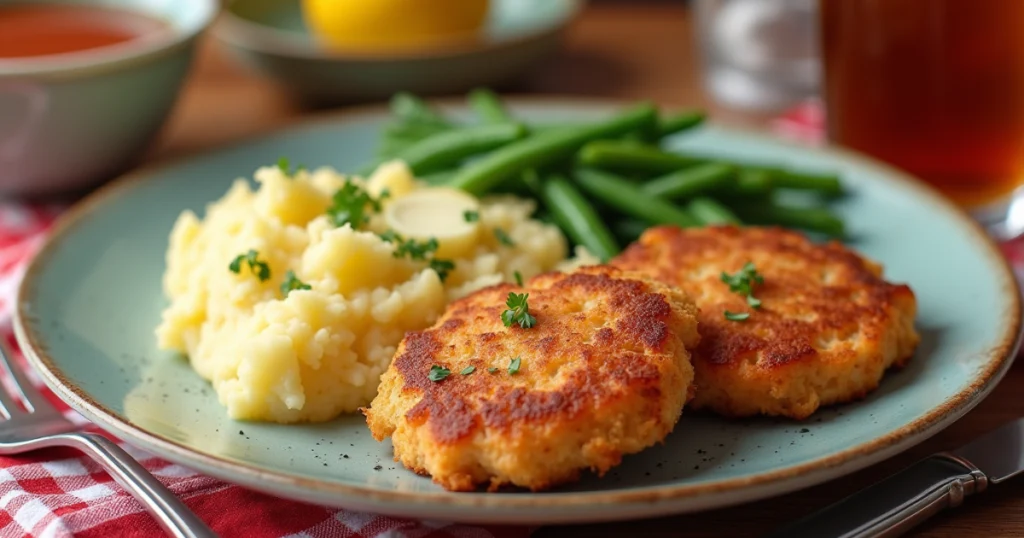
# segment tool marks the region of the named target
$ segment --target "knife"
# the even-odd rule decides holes
[[[989,484],[997,484],[1024,471],[1024,419],[1016,419],[951,452],[941,452],[919,461],[892,476],[865,488],[823,509],[774,532],[768,538],[800,538],[804,537],[825,538],[889,538],[902,535],[913,527],[946,508],[955,508],[963,502],[965,497],[985,490]]]

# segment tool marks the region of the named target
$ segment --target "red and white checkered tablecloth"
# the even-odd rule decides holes
[[[52,449],[15,457],[0,457],[0,536],[81,537],[153,537],[162,533],[153,519],[96,464],[72,449]],[[529,536],[529,527],[480,527],[400,519],[317,506],[280,499],[220,481],[156,457],[126,444],[122,446],[163,482],[219,534],[225,537],[267,538],[276,537],[431,538],[508,538]],[[10,312],[17,285],[28,261],[44,240],[49,228],[63,208],[59,206],[32,206],[11,202],[0,202],[0,332],[17,362],[26,367],[10,329]],[[812,145],[820,143],[822,114],[816,103],[810,102],[777,119],[773,126],[779,134]],[[1024,267],[1024,241],[1004,246],[1005,253],[1019,267]],[[45,394],[74,422],[96,429],[45,389]],[[29,375],[40,387],[39,381],[30,370]]]

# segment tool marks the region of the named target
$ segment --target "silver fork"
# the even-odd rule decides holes
[[[138,499],[170,535],[182,538],[217,537],[215,533],[170,491],[143,467],[116,444],[101,435],[77,431],[77,427],[54,408],[31,384],[25,375],[17,369],[0,346],[0,362],[14,384],[18,394],[12,396],[0,385],[0,412],[4,416],[0,421],[0,455],[12,455],[54,446],[69,446],[87,453],[109,473],[113,479]],[[18,395],[24,404],[24,410],[15,402]]]

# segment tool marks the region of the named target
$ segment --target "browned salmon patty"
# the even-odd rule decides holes
[[[389,369],[383,374],[378,394],[364,414],[375,439],[392,438],[396,460],[450,490],[472,490],[482,484],[494,488],[507,484],[538,490],[576,479],[582,469],[591,469],[601,474],[619,463],[623,455],[637,452],[662,440],[673,429],[691,392],[692,370],[688,349],[698,344],[696,307],[682,292],[654,280],[595,265],[569,273],[549,273],[533,278],[523,286],[502,285],[486,288],[452,303],[433,328],[406,334]],[[528,293],[529,312],[536,320],[534,327],[505,326],[501,318],[509,293]],[[451,373],[437,382],[427,376],[435,365]]]
[[[697,229],[662,227],[650,229],[610,264],[642,273],[683,289],[698,303],[701,343],[693,354],[696,394],[691,407],[710,409],[723,415],[737,417],[763,414],[805,419],[822,405],[857,400],[876,388],[888,367],[904,365],[912,355],[919,339],[914,327],[917,300],[909,287],[883,281],[881,266],[862,257],[838,243],[814,244],[800,234],[777,228],[712,227]],[[731,291],[721,274],[735,275],[750,261],[763,279],[763,284],[754,283],[753,295],[762,302],[760,308],[750,307],[745,294]],[[727,320],[725,312],[750,315],[746,320]]]

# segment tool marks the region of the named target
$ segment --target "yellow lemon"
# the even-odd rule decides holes
[[[314,33],[328,45],[337,48],[364,51],[389,51],[414,49],[467,39],[477,33],[483,24],[488,10],[488,0],[302,0],[303,15],[307,24]]]

